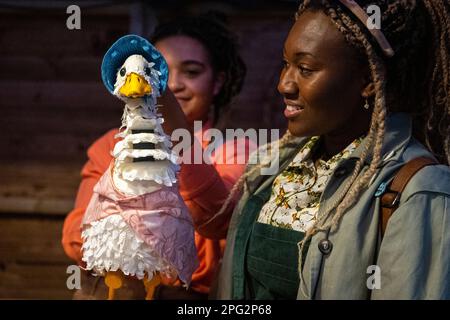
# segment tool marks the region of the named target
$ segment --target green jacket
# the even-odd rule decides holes
[[[374,195],[382,182],[390,181],[399,168],[406,162],[416,157],[432,155],[423,146],[412,137],[412,125],[410,116],[402,113],[390,114],[387,120],[382,162],[378,171],[367,188],[360,196],[356,204],[345,213],[336,232],[320,232],[312,238],[303,266],[297,299],[450,299],[450,170],[448,166],[441,165],[429,166],[422,169],[409,182],[401,197],[400,205],[389,221],[382,243],[379,239],[379,213],[380,199]],[[226,248],[215,293],[211,296],[218,299],[232,299],[232,268],[236,229],[241,217],[246,214],[242,210],[248,198],[252,195],[256,195],[272,183],[276,176],[262,176],[257,173],[247,178],[242,196],[234,211],[229,228]],[[365,140],[350,157],[341,161],[336,168],[323,193],[320,204],[320,209],[325,208],[333,200],[349,177],[363,149]],[[297,138],[280,150],[279,154],[280,166],[278,173],[287,166],[308,138]],[[317,246],[327,235],[333,246],[331,253],[325,257]],[[370,290],[367,285],[374,274],[371,265],[378,266],[379,281],[380,288]],[[365,169],[370,162],[370,157],[366,160]],[[253,166],[249,165],[247,171]]]

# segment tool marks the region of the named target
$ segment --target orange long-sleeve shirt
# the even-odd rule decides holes
[[[234,203],[228,207],[226,213],[215,219],[209,221],[214,214],[219,211],[231,188],[243,172],[246,164],[216,164],[213,159],[213,164],[182,164],[178,178],[179,182],[180,193],[192,216],[196,227],[195,236],[195,243],[198,253],[200,265],[193,275],[191,285],[192,289],[202,293],[208,293],[219,261],[222,255],[229,221]],[[81,222],[93,192],[93,188],[108,167],[112,159],[111,153],[117,141],[114,137],[118,130],[114,128],[94,142],[88,150],[88,160],[81,172],[82,180],[78,190],[74,208],[66,217],[63,228],[62,245],[67,255],[78,263],[82,265],[82,255]],[[254,149],[254,145],[246,139],[245,143],[246,161],[249,153]],[[196,136],[201,142],[201,133],[210,127],[208,123],[202,128],[202,132],[196,132]],[[232,157],[236,160],[237,154],[225,154],[226,158]]]

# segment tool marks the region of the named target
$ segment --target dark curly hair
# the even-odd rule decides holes
[[[225,80],[221,90],[215,97],[213,101],[214,105],[214,116],[213,123],[216,125],[220,116],[226,111],[232,100],[241,90],[244,80],[246,72],[246,67],[238,51],[237,36],[228,29],[226,22],[226,17],[222,14],[218,12],[208,12],[208,13],[197,16],[179,18],[162,24],[157,27],[151,39],[153,43],[168,37],[178,35],[185,35],[200,41],[205,47],[209,53],[212,63],[213,68],[215,72],[224,72],[225,76]]]

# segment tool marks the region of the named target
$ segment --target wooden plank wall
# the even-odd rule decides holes
[[[79,181],[79,172],[86,159],[85,153],[88,146],[103,133],[119,124],[123,106],[120,101],[109,95],[101,83],[99,70],[102,57],[109,45],[122,35],[128,33],[129,19],[127,7],[103,14],[101,10],[83,11],[81,31],[68,31],[65,26],[67,16],[63,10],[28,12],[0,9],[0,124],[3,132],[0,136],[0,298],[47,299],[69,299],[72,294],[65,286],[67,276],[66,269],[71,262],[65,255],[60,244],[62,225],[65,215],[71,210]],[[230,18],[230,25],[239,35],[242,46],[242,54],[248,66],[248,74],[243,92],[236,101],[227,120],[230,127],[255,128],[282,128],[284,124],[281,113],[281,104],[276,92],[276,84],[280,66],[282,45],[292,19],[292,11],[274,13],[269,11],[261,11],[253,14],[235,12]],[[170,10],[162,11],[156,14],[170,15]]]

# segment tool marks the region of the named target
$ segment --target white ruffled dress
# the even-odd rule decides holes
[[[123,126],[127,127],[117,135],[123,139],[116,144],[113,153],[114,161],[94,189],[94,194],[87,209],[83,223],[83,259],[86,263],[86,268],[102,276],[105,272],[121,270],[124,274],[143,279],[146,274],[150,279],[156,271],[172,278],[178,276],[186,286],[190,283],[192,274],[199,265],[194,240],[194,230],[192,221],[188,211],[178,192],[176,174],[179,168],[176,156],[171,153],[171,141],[162,129],[163,119],[150,108],[143,107],[133,108],[126,106],[123,118]],[[156,144],[154,149],[133,149],[133,144],[142,142]],[[133,162],[134,158],[153,156],[155,161]],[[132,130],[144,130],[152,132],[132,133]]]

